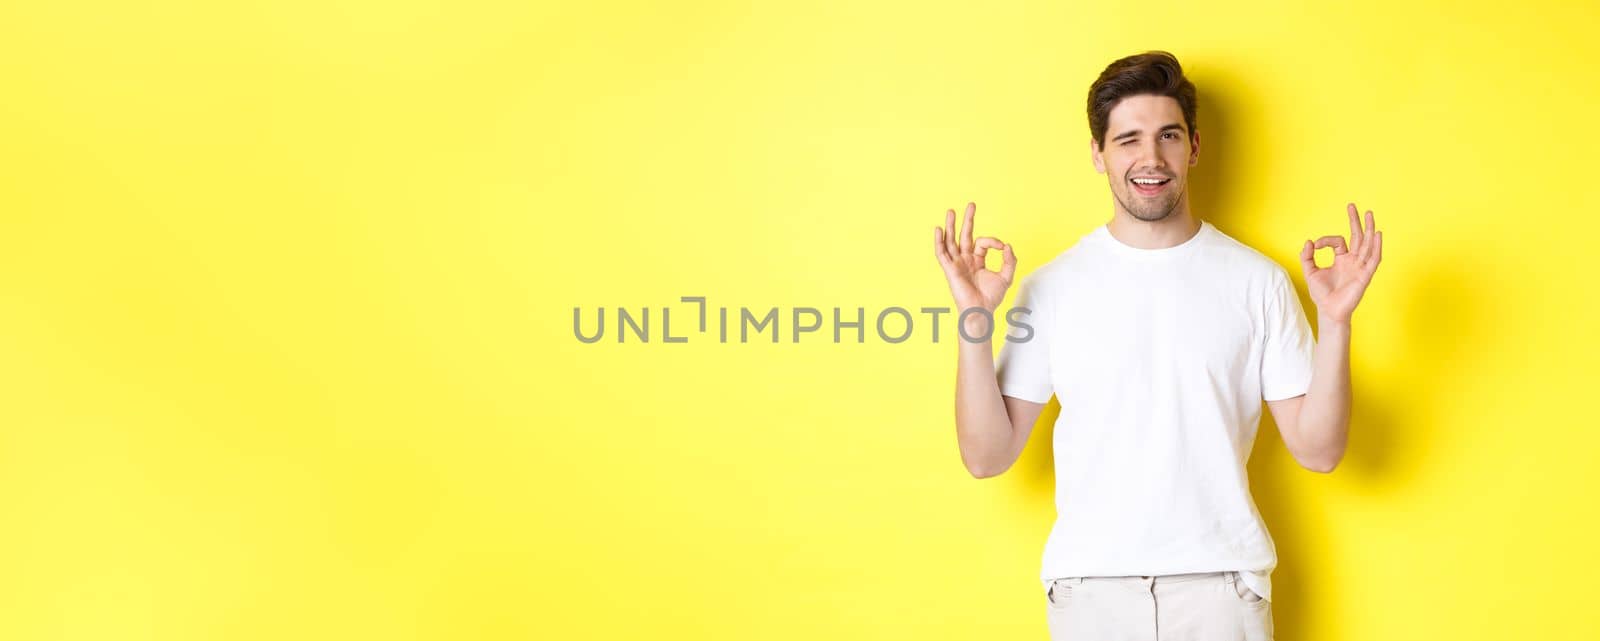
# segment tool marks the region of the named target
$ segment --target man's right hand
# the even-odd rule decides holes
[[[964,222],[959,238],[956,233],[954,209],[947,210],[945,228],[935,227],[935,254],[945,274],[953,297],[957,305],[956,314],[973,307],[983,307],[992,317],[1013,281],[1017,260],[1010,245],[992,237],[979,237],[974,241],[975,202],[966,206]],[[999,272],[986,268],[986,251],[990,249],[1003,250],[1004,263]],[[970,335],[984,335],[980,326],[984,319],[973,314],[968,321]]]

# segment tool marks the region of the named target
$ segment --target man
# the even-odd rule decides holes
[[[1276,566],[1276,550],[1249,492],[1245,465],[1253,446],[1264,399],[1295,461],[1316,472],[1332,472],[1344,454],[1350,409],[1349,346],[1353,313],[1380,262],[1382,239],[1369,210],[1363,227],[1354,204],[1348,205],[1349,243],[1336,234],[1306,241],[1299,254],[1322,334],[1316,342],[1287,270],[1190,213],[1186,177],[1199,158],[1194,86],[1167,52],[1154,51],[1114,61],[1089,89],[1090,150],[1095,169],[1108,176],[1114,216],[1024,279],[1014,307],[1027,308],[1032,337],[1020,329],[995,360],[990,343],[960,340],[955,418],[961,457],[975,478],[999,475],[1016,461],[1040,412],[1054,393],[1062,403],[1054,434],[1058,518],[1044,548],[1042,575],[1050,633],[1055,640],[1272,639],[1270,572]],[[962,332],[971,337],[991,336],[993,314],[1012,282],[1017,260],[1011,246],[992,237],[973,238],[975,204],[968,204],[959,238],[952,209],[935,233],[935,251],[958,307],[989,310],[964,316]],[[1318,268],[1312,255],[1326,246],[1335,252],[1332,267]],[[1001,271],[986,269],[985,254],[992,249],[1004,252]]]

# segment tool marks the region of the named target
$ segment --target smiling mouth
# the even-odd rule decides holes
[[[1160,193],[1173,180],[1170,178],[1134,178],[1129,181],[1137,192],[1143,195],[1155,195]]]

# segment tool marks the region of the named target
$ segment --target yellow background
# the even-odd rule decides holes
[[[1275,609],[1280,639],[1595,639],[1596,526],[1595,305],[1597,12],[1595,3],[1342,3],[1293,8],[1276,3],[794,3],[469,3],[445,2],[7,3],[0,15],[0,639],[1044,639],[1038,562],[1053,515],[1048,409],[1021,461],[1002,477],[974,481],[960,465],[951,415],[956,343],[932,344],[925,324],[905,343],[832,344],[829,327],[799,343],[722,344],[693,332],[680,296],[705,295],[714,307],[913,308],[951,304],[930,243],[944,210],[977,201],[980,231],[1015,243],[1024,275],[1111,215],[1111,199],[1088,159],[1084,93],[1112,58],[1156,47],[1177,53],[1199,88],[1202,156],[1193,196],[1197,214],[1284,264],[1305,290],[1295,256],[1304,238],[1347,233],[1345,202],[1373,209],[1386,238],[1385,261],[1357,315],[1352,349],[1356,405],[1349,455],[1329,477],[1296,468],[1267,418],[1249,471],[1279,548]],[[674,307],[678,345],[576,341],[570,324],[573,307]]]

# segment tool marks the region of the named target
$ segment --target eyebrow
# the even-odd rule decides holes
[[[1136,136],[1142,132],[1138,129],[1124,132],[1117,135],[1111,139],[1113,142],[1121,140],[1125,138]],[[1171,130],[1185,131],[1184,125],[1178,123],[1172,123],[1161,127],[1158,133]]]

